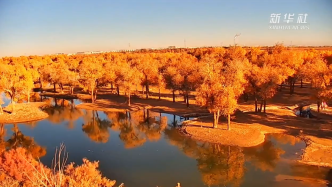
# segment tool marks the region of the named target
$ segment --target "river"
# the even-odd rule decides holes
[[[225,186],[284,186],[326,186],[325,182],[331,179],[331,170],[327,168],[304,165],[296,162],[305,147],[305,143],[296,137],[282,134],[269,134],[264,143],[255,147],[245,148],[207,143],[191,139],[180,134],[176,128],[184,119],[179,116],[145,110],[127,113],[120,113],[83,110],[74,107],[82,101],[76,100],[67,100],[48,98],[45,100],[52,105],[44,110],[50,115],[47,119],[35,122],[20,124],[5,124],[5,130],[1,137],[3,142],[10,142],[13,147],[18,146],[29,147],[29,150],[45,164],[50,166],[55,152],[55,148],[64,143],[69,154],[68,161],[81,164],[84,157],[92,161],[99,160],[99,168],[103,175],[111,179],[117,180],[117,185],[124,183],[126,187],[173,187],[179,182],[182,187]],[[8,99],[4,102],[8,105]]]

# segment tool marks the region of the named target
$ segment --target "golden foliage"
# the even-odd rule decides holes
[[[86,159],[83,159],[83,164],[80,166],[74,166],[74,163],[71,163],[60,170],[48,168],[41,163],[37,161],[23,148],[18,148],[16,149],[12,149],[8,151],[2,152],[0,156],[0,182],[1,186],[11,185],[18,186],[46,186],[44,187],[53,186],[80,186],[84,187],[97,186],[114,186],[115,182],[104,177],[102,177],[100,171],[97,170],[98,162],[91,162]]]
[[[55,55],[20,57],[3,57],[0,61],[1,65],[0,74],[0,91],[4,91],[11,97],[12,101],[18,101],[28,96],[35,83],[39,83],[42,88],[43,83],[48,83],[60,86],[61,92],[65,86],[69,86],[72,94],[74,86],[79,86],[90,93],[92,102],[96,101],[99,88],[108,84],[115,85],[118,91],[123,88],[128,98],[128,104],[130,105],[131,94],[136,91],[138,86],[144,86],[147,99],[150,95],[149,86],[154,85],[160,89],[165,87],[171,90],[173,95],[173,99],[175,103],[175,91],[179,91],[184,97],[189,108],[189,94],[197,90],[197,103],[209,109],[215,116],[215,124],[216,126],[220,115],[230,116],[237,108],[237,100],[243,93],[251,95],[255,98],[256,111],[261,111],[262,107],[258,110],[257,103],[260,99],[264,107],[265,112],[266,100],[274,96],[279,86],[284,83],[289,83],[290,93],[294,92],[295,82],[300,80],[307,80],[312,82],[312,86],[315,90],[312,94],[317,101],[326,100],[332,98],[331,76],[332,72],[331,60],[332,51],[320,51],[311,49],[295,50],[286,47],[281,44],[277,44],[273,47],[265,49],[258,47],[244,48],[237,46],[226,48],[169,49],[163,50],[143,50],[132,53],[111,53],[84,55]]]

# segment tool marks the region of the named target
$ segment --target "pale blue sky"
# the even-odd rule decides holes
[[[166,47],[172,45],[183,47],[185,38],[187,47],[206,46],[227,45],[233,45],[233,38],[236,33],[242,33],[237,41],[239,45],[273,45],[277,42],[282,42],[286,45],[290,45],[291,41],[293,45],[332,45],[332,1],[326,0],[238,0],[232,1],[218,0],[81,0],[0,0],[0,56],[40,55],[64,52],[65,53],[72,53],[80,51],[95,51],[99,50],[106,51],[120,49],[128,49],[128,42],[132,48],[153,48]],[[269,30],[269,22],[271,13],[295,13],[294,20],[299,13],[308,13],[307,19],[309,30]]]

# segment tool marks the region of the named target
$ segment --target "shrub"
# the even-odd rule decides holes
[[[59,151],[57,149],[53,163],[53,167],[52,169],[45,166],[43,164],[36,160],[23,148],[12,149],[1,153],[0,158],[0,186],[6,187],[7,186],[42,186],[46,187],[53,186],[51,187],[74,186],[85,187],[96,186],[111,187],[115,185],[115,181],[103,177],[98,169],[97,170],[99,162],[91,162],[84,158],[83,160],[83,164],[75,167],[73,162],[66,166],[65,163],[67,159],[63,145],[61,145]]]

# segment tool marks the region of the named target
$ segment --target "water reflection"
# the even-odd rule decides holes
[[[141,110],[141,111],[122,113],[106,113],[111,120],[112,121],[111,125],[111,129],[120,131],[119,138],[123,141],[126,148],[133,148],[141,146],[148,140],[151,141],[157,141],[161,138],[163,130],[167,127],[167,117],[165,116],[162,117],[160,113],[151,112],[150,110]]]
[[[40,158],[46,155],[46,148],[39,145],[34,141],[34,138],[24,135],[19,129],[17,124],[14,124],[12,130],[13,134],[5,141],[6,134],[7,132],[2,123],[0,126],[0,149],[2,150],[6,150],[14,148],[22,147],[26,149],[28,151],[27,152],[31,153],[34,158]]]
[[[177,130],[173,129],[166,129],[165,132],[166,137],[168,138],[171,144],[176,146],[182,151],[189,157],[196,159],[197,163],[197,167],[201,174],[203,182],[207,185],[210,186],[227,185],[231,184],[233,186],[240,186],[245,172],[245,166],[244,168],[245,159],[243,151],[240,147],[225,146],[203,142],[200,142],[181,136]]]
[[[317,173],[317,166],[307,166],[288,159],[282,158],[286,151],[283,149],[282,144],[293,145],[300,142],[300,139],[289,135],[281,134],[277,134],[269,135],[265,142],[262,144],[254,147],[244,148],[233,146],[220,145],[216,144],[198,141],[192,139],[181,135],[176,129],[165,129],[165,136],[169,143],[177,147],[187,156],[196,160],[197,164],[197,168],[205,185],[210,186],[246,186],[249,184],[243,184],[244,177],[247,172],[251,173],[255,170],[259,170],[260,176],[263,172],[276,173],[276,179],[272,183],[281,182],[278,177],[281,172],[283,176],[289,176],[282,180],[289,180],[289,178],[298,180],[303,181],[306,183],[310,182],[315,185],[324,183],[325,180],[330,180],[326,176],[327,171],[329,170],[322,168]],[[250,163],[249,165],[244,163]],[[278,140],[283,140],[279,142]]]
[[[73,129],[76,121],[77,120],[84,115],[83,111],[79,109],[75,108],[75,104],[73,100],[69,101],[70,100],[51,98],[45,98],[44,101],[45,103],[47,100],[48,107],[44,108],[44,111],[49,114],[48,120],[55,124],[60,124],[64,121],[66,125],[69,129]]]
[[[246,159],[250,161],[256,168],[261,170],[262,171],[273,171],[276,167],[281,155],[285,153],[285,151],[280,148],[275,146],[271,140],[267,140],[262,144],[257,146],[244,149],[244,153],[246,154]]]
[[[83,116],[84,122],[82,125],[82,129],[84,133],[85,132],[90,139],[96,142],[106,143],[107,142],[110,135],[108,130],[109,124],[110,126],[110,121],[106,119],[100,119],[97,111],[85,111],[84,118]]]

